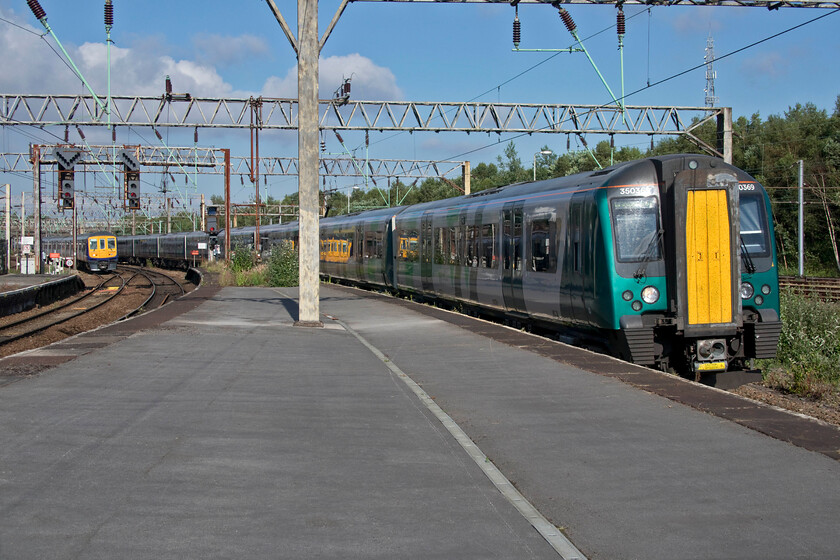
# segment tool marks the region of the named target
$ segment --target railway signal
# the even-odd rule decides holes
[[[62,209],[74,209],[74,164],[82,159],[82,154],[79,150],[56,149],[54,153],[58,166],[58,185],[59,207]]]
[[[212,205],[208,205],[206,208],[206,231],[211,235],[215,235],[217,232],[217,228],[218,206]]]
[[[125,193],[125,205],[128,210],[140,210],[140,168],[138,160],[133,153],[126,151],[122,151],[120,155],[124,165],[125,177],[124,183]]]
[[[59,168],[58,172],[60,209],[74,209],[74,169],[65,169]]]

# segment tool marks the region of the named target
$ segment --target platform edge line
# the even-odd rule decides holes
[[[503,473],[498,469],[450,416],[413,380],[379,350],[345,322],[337,318],[328,316],[361,342],[366,347],[398,377],[403,381],[456,440],[498,490],[564,560],[586,560],[585,556],[516,489]]]

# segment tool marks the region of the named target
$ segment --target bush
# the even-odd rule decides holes
[[[230,266],[232,273],[237,274],[252,269],[256,264],[256,252],[249,248],[237,246],[231,252]]]
[[[283,244],[273,246],[268,264],[267,278],[269,286],[280,287],[288,287],[297,286],[299,282],[299,258],[297,249],[290,243],[281,243]]]
[[[823,302],[800,295],[783,293],[781,299],[782,328],[777,355],[774,360],[763,361],[761,365],[765,372],[765,380],[772,386],[804,396],[819,397],[827,393],[840,389],[840,305]]]

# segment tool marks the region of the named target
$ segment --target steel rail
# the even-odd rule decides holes
[[[9,335],[0,336],[0,346],[38,333],[88,313],[111,301],[120,294],[131,279],[127,280],[120,276],[112,276],[101,283],[88,293],[67,303],[24,319],[0,327],[0,332],[7,331],[15,327],[30,323],[49,315],[53,315],[58,311],[66,309],[101,292],[105,285],[116,278],[123,281],[116,291],[92,306],[74,313],[70,313],[36,327]]]

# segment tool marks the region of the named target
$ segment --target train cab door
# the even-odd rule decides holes
[[[566,285],[569,296],[569,307],[566,316],[572,317],[578,322],[587,322],[589,318],[585,307],[584,279],[585,273],[587,244],[585,222],[586,193],[578,193],[573,196],[570,204],[568,234],[568,244],[566,271]]]
[[[676,262],[676,273],[678,328],[684,329],[687,336],[705,336],[705,331],[714,325],[718,333],[720,325],[730,325],[734,329],[741,317],[740,280],[739,221],[738,208],[739,182],[732,173],[713,169],[687,169],[676,174],[673,188],[677,255],[685,255],[684,262]]]
[[[508,311],[526,311],[523,292],[522,279],[524,241],[523,240],[524,229],[523,225],[523,202],[512,202],[504,205],[502,212],[502,284],[505,307]]]

